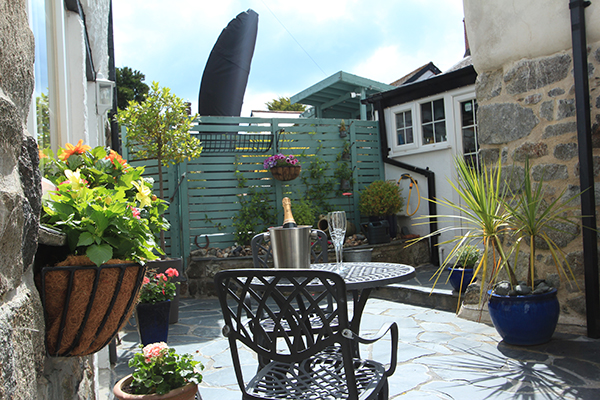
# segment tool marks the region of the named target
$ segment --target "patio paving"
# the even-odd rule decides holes
[[[399,324],[400,333],[397,370],[390,379],[390,399],[528,399],[600,399],[600,340],[558,332],[548,344],[529,347],[518,347],[505,344],[492,326],[459,318],[454,313],[379,299],[368,299],[361,326],[361,335],[375,333],[384,321],[394,320]],[[217,299],[181,299],[179,322],[170,326],[168,344],[181,353],[190,353],[205,366],[201,391],[203,400],[241,399],[241,395],[236,380],[226,339],[221,335],[222,319]],[[126,364],[132,354],[138,351],[138,337],[133,320],[120,335],[121,343],[117,346],[118,360],[112,371],[114,381],[131,372]],[[370,346],[361,347],[361,356],[380,360],[389,360],[389,342],[385,340]],[[112,399],[112,395],[105,390],[102,399]]]

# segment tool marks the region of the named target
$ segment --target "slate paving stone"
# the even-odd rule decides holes
[[[502,400],[506,399],[543,400],[563,399],[600,400],[600,340],[564,333],[556,333],[551,341],[543,345],[526,347],[506,345],[492,326],[462,319],[452,313],[379,299],[369,299],[361,322],[361,335],[373,333],[386,321],[396,321],[400,327],[397,370],[389,380],[391,399],[475,400],[484,399]],[[223,320],[217,299],[181,299],[178,323],[170,325],[169,344],[181,353],[189,353],[206,366],[201,391],[203,400],[225,400],[241,398],[232,364],[228,341],[222,335]],[[134,317],[119,334],[120,343],[117,347],[118,360],[111,372],[114,381],[130,373],[127,362],[139,349]],[[386,363],[389,359],[390,340],[386,337],[382,342],[366,346],[361,345],[361,354]],[[244,371],[250,377],[256,372],[256,357],[240,345],[240,355]],[[113,400],[112,395],[100,399]]]

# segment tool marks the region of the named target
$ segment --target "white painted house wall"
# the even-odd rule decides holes
[[[436,197],[440,199],[446,198],[456,202],[460,201],[447,179],[454,179],[454,158],[462,153],[463,144],[460,121],[460,102],[476,98],[474,84],[464,87],[416,100],[408,103],[396,105],[384,110],[388,145],[391,149],[389,157],[407,164],[424,169],[429,169],[435,173],[436,189]],[[446,119],[447,141],[439,143],[424,145],[420,143],[416,146],[406,149],[400,146],[395,146],[395,113],[409,108],[413,109],[413,115],[419,114],[420,104],[435,100],[444,98],[444,107]],[[402,195],[405,199],[405,210],[398,215],[399,225],[407,227],[411,233],[423,236],[429,233],[428,220],[418,218],[429,214],[427,181],[426,177],[385,163],[385,177],[389,180],[400,181]],[[413,216],[406,216],[406,208],[407,198],[410,192],[411,196],[408,214],[412,213],[419,201],[416,188],[409,192],[409,180],[400,180],[401,174],[409,173],[418,183],[421,199],[419,208]],[[440,245],[437,250],[441,261],[451,248],[451,245]],[[438,205],[437,214],[451,214],[450,210],[444,208]],[[444,234],[438,239],[439,243],[451,238],[455,234]],[[438,221],[438,228],[448,225],[448,222]],[[420,128],[414,132],[415,137],[420,136]]]

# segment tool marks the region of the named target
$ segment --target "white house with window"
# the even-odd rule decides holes
[[[424,199],[436,197],[459,201],[448,182],[454,172],[454,158],[458,156],[465,157],[475,168],[479,166],[477,139],[477,131],[475,83],[476,75],[468,57],[449,71],[426,79],[403,85],[395,89],[372,96],[365,101],[374,105],[378,113],[383,147],[388,149],[388,153],[383,155],[386,179],[397,180],[402,188],[405,201],[405,209],[398,218],[400,227],[406,232],[422,235],[428,234],[432,228],[428,225],[414,225],[423,221],[416,220],[417,216],[450,213],[450,210],[435,209]],[[441,246],[437,255],[441,261],[449,249]],[[444,241],[450,237],[439,237],[432,244]],[[431,258],[436,262],[435,255]]]

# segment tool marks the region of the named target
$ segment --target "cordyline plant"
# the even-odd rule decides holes
[[[201,143],[198,139],[190,135],[192,121],[196,116],[190,118],[187,114],[187,106],[181,98],[171,93],[170,89],[165,87],[160,88],[158,82],[153,82],[145,100],[140,103],[130,101],[126,109],[117,111],[116,119],[119,124],[127,128],[127,136],[128,145],[136,154],[136,158],[156,158],[158,165],[159,191],[159,197],[165,200],[163,180],[163,168],[200,156],[202,150]],[[161,231],[160,242],[164,251],[164,235]]]
[[[140,345],[142,349],[142,353],[136,353],[132,359],[128,362],[129,367],[135,369],[132,375],[133,378],[130,384],[130,389],[133,394],[156,394],[161,395],[191,383],[198,384],[202,381],[202,376],[196,368],[203,369],[203,365],[199,361],[195,361],[190,354],[178,355],[174,348],[169,348],[165,342],[157,342],[146,346]]]
[[[508,182],[514,182],[515,175],[507,182],[501,179],[502,171],[501,160],[494,166],[482,166],[480,171],[467,164],[463,157],[455,158],[456,182],[448,181],[460,198],[460,202],[455,202],[445,199],[430,199],[430,201],[453,210],[455,214],[427,216],[420,217],[428,220],[434,218],[448,225],[430,234],[409,242],[411,244],[443,233],[458,232],[454,237],[439,244],[453,244],[453,247],[434,276],[435,280],[434,286],[448,264],[460,254],[466,246],[475,245],[482,248],[482,255],[474,271],[474,280],[479,274],[482,278],[480,297],[482,299],[484,290],[491,289],[496,282],[501,271],[505,271],[512,288],[520,283],[514,267],[521,243],[528,240],[531,245],[527,280],[527,284],[533,288],[536,275],[535,266],[536,240],[542,240],[549,248],[556,268],[560,275],[568,278],[567,271],[574,277],[563,251],[554,243],[548,234],[551,231],[563,232],[557,227],[559,223],[577,225],[573,217],[567,214],[575,208],[566,206],[579,195],[574,196],[562,202],[564,191],[554,201],[548,202],[544,201],[543,180],[535,186],[532,182],[530,165],[526,163],[523,183],[513,193]],[[511,246],[504,246],[504,239],[509,237],[515,241]],[[515,262],[511,264],[509,260],[515,254]]]

